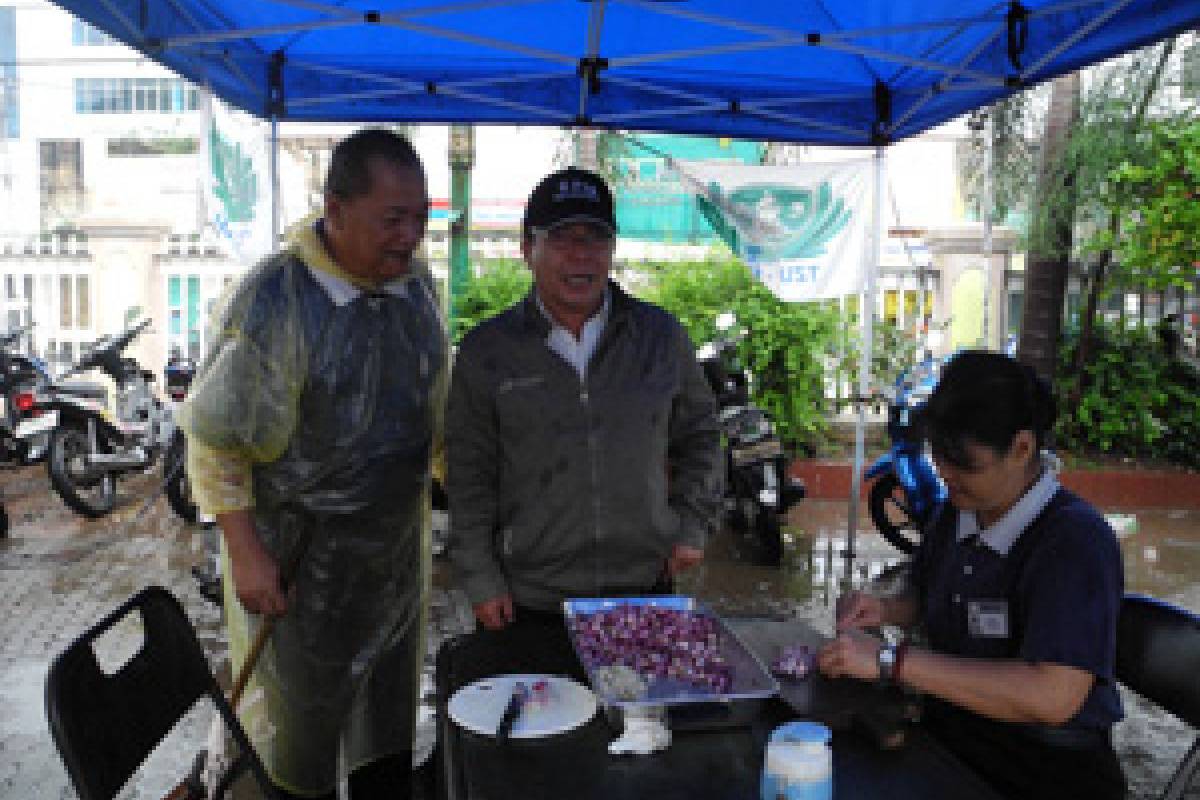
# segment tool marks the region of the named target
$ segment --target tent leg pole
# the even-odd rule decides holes
[[[845,589],[850,588],[853,571],[853,561],[856,556],[856,538],[858,523],[858,510],[863,478],[865,453],[866,399],[870,391],[872,351],[877,271],[882,249],[882,194],[884,182],[884,149],[876,146],[874,156],[874,187],[872,209],[872,245],[868,250],[864,287],[859,303],[862,331],[861,354],[859,362],[859,379],[854,458],[850,496],[848,503],[846,547],[843,554],[845,559]]]
[[[992,326],[991,318],[993,241],[992,220],[992,213],[994,201],[993,166],[994,108],[989,108],[986,112],[984,134],[985,139],[984,154],[984,183],[981,207],[983,234],[982,248],[983,254],[983,272],[984,286],[982,308],[982,345],[985,350],[998,349],[991,332]]]
[[[272,114],[270,118],[270,155],[269,162],[271,233],[271,244],[268,252],[274,252],[279,243],[280,225],[280,191],[278,161],[279,138],[278,115]]]

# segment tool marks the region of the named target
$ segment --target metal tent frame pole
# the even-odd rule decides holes
[[[982,208],[982,226],[983,280],[984,284],[982,310],[982,339],[984,349],[996,349],[995,338],[992,334],[993,258],[993,234],[992,219],[994,200],[994,161],[994,125],[995,107],[985,111],[984,138],[984,166]]]
[[[270,119],[270,142],[269,159],[271,242],[269,253],[274,251],[279,247],[280,229],[280,189],[278,163],[279,137],[278,132],[278,116],[273,114]]]
[[[855,433],[855,450],[850,494],[848,504],[846,545],[843,554],[846,560],[846,578],[849,579],[856,554],[856,540],[859,500],[863,479],[865,451],[866,408],[870,385],[877,274],[882,252],[882,196],[885,178],[885,149],[877,145],[874,154],[874,180],[872,210],[872,246],[867,249],[868,262],[864,270],[865,279],[860,301],[860,313],[862,337],[859,364],[859,379]]]

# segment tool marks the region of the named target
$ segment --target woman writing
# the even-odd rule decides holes
[[[999,791],[1008,797],[1123,798],[1126,784],[1110,740],[1111,726],[1123,715],[1114,680],[1116,622],[1123,590],[1122,560],[1113,530],[1092,506],[1064,488],[1043,459],[1042,447],[1056,415],[1049,388],[1029,369],[1002,354],[968,350],[950,361],[925,408],[923,426],[949,497],[926,530],[913,560],[907,592],[891,598],[851,592],[837,607],[838,637],[819,653],[819,667],[827,675],[897,683],[926,694],[926,727]],[[861,631],[882,625],[921,626],[927,647],[886,646]]]

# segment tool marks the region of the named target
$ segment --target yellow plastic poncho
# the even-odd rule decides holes
[[[348,769],[411,749],[428,578],[428,494],[431,454],[439,440],[447,351],[444,328],[427,272],[417,263],[411,275],[371,289],[357,285],[331,261],[313,227],[301,229],[289,250],[264,261],[246,277],[217,312],[212,347],[200,369],[179,419],[189,443],[189,476],[201,509],[211,514],[253,506],[256,533],[278,562],[285,563],[303,529],[311,540],[294,580],[288,613],[279,620],[242,702],[242,718],[275,783],[301,796],[328,793],[336,783],[336,757],[341,744]],[[239,669],[260,619],[243,611],[226,580],[226,608],[234,670]]]

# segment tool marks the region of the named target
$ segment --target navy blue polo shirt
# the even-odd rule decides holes
[[[947,503],[925,534],[913,560],[911,580],[918,597],[926,634],[932,650],[960,656],[1062,664],[1090,672],[1098,677],[1078,713],[1063,727],[1106,731],[1123,715],[1114,675],[1117,618],[1123,593],[1123,570],[1119,546],[1111,528],[1097,509],[1061,486],[1003,554],[974,535],[959,539],[959,512]]]

